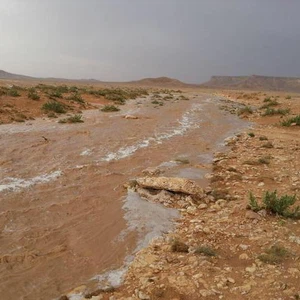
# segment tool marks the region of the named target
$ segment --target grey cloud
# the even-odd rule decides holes
[[[300,62],[298,58],[300,47],[300,20],[298,16],[300,9],[300,1],[262,0],[143,0],[0,0],[0,69],[35,76],[50,76],[74,78],[96,78],[102,80],[131,80],[143,77],[166,76],[174,77],[189,82],[201,82],[213,75],[249,75],[254,74],[288,76],[300,76]]]

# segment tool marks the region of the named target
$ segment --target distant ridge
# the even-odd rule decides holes
[[[90,84],[100,83],[110,85],[131,85],[155,87],[178,88],[210,88],[215,89],[258,90],[283,91],[290,92],[300,92],[300,78],[294,77],[276,77],[255,75],[249,76],[212,76],[210,80],[202,84],[189,84],[176,79],[167,77],[145,78],[139,80],[124,82],[107,82],[94,79],[73,79],[55,78],[51,77],[47,78],[40,78],[16,74],[10,73],[0,69],[0,79],[9,80],[36,80],[41,81],[64,82],[76,82]]]
[[[165,77],[149,78],[145,78],[140,80],[125,82],[107,82],[94,79],[74,79],[56,78],[52,77],[46,78],[40,78],[27,76],[16,74],[11,73],[1,70],[0,71],[0,79],[13,80],[38,80],[55,81],[68,82],[73,81],[71,82],[90,83],[102,83],[109,84],[132,85],[149,86],[166,87],[181,88],[188,87],[192,87],[197,85],[189,84],[185,83],[176,79]]]
[[[8,79],[15,80],[30,79],[34,79],[33,77],[21,75],[17,74],[9,73],[3,70],[0,70],[0,79]]]
[[[254,75],[250,76],[212,76],[209,81],[200,85],[200,87],[209,88],[235,89],[239,89],[262,90],[285,91],[296,92],[300,92],[300,78],[292,77],[277,77],[265,76]]]
[[[179,80],[167,77],[158,77],[156,78],[144,78],[140,80],[128,82],[130,84],[144,85],[144,86],[148,85],[151,86],[155,86],[174,87],[184,87],[193,86],[193,85],[185,83]]]

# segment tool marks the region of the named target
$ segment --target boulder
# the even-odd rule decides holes
[[[177,193],[182,193],[199,197],[203,197],[204,193],[203,189],[194,182],[188,179],[182,178],[160,177],[144,177],[136,180],[137,184],[141,187],[150,189],[165,190]]]

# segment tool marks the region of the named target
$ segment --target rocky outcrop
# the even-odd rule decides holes
[[[143,188],[161,190],[165,190],[177,193],[181,193],[185,194],[199,197],[203,197],[204,193],[203,189],[194,182],[190,180],[183,178],[158,177],[144,177],[136,180],[137,184],[141,187]]]
[[[209,81],[200,85],[201,87],[212,88],[231,89],[235,89],[266,90],[282,91],[299,92],[300,90],[300,83],[299,78],[287,77],[279,77],[263,76],[253,75],[251,76],[212,76]]]

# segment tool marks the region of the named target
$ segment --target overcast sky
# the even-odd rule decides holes
[[[19,74],[43,77],[92,78],[108,81],[124,81],[149,77],[168,76],[188,82],[199,83],[208,79],[212,75],[251,75],[300,76],[300,0],[0,0],[0,69]]]

